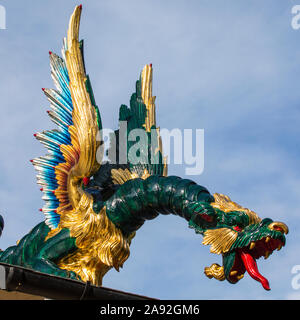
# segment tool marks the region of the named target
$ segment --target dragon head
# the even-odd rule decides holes
[[[246,270],[252,278],[260,282],[265,290],[270,290],[269,284],[267,279],[261,275],[257,267],[256,260],[263,256],[267,259],[275,249],[280,250],[285,244],[285,236],[288,232],[288,227],[282,222],[275,222],[268,218],[262,219],[254,212],[235,203],[227,196],[220,194],[214,194],[215,201],[198,213],[194,214],[188,225],[204,236],[202,244],[211,245],[210,252],[223,255],[223,266],[216,264],[206,267],[204,273],[210,278],[215,278],[221,281],[225,279],[231,283],[236,283],[243,277]]]

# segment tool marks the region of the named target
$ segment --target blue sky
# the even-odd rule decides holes
[[[242,0],[213,1],[147,0],[84,0],[80,37],[85,38],[85,57],[87,70],[91,79],[97,103],[100,107],[103,123],[106,128],[116,128],[119,105],[128,103],[139,73],[145,64],[152,63],[154,68],[153,90],[157,98],[157,121],[161,128],[205,129],[205,168],[201,176],[185,176],[185,165],[169,165],[169,173],[191,179],[215,192],[227,194],[235,201],[257,212],[261,218],[267,217],[287,223],[290,229],[286,247],[273,253],[268,260],[258,260],[259,270],[270,280],[271,292],[264,291],[260,284],[247,275],[236,285],[209,279],[203,274],[204,267],[216,262],[221,264],[221,256],[209,253],[209,247],[201,245],[202,238],[189,229],[185,221],[175,216],[162,216],[145,224],[132,242],[131,255],[120,272],[110,271],[104,279],[104,286],[164,299],[300,299],[300,291],[292,288],[292,266],[300,264],[300,210],[299,138],[300,134],[300,31],[291,28],[292,8],[300,1]],[[5,220],[5,227],[0,243],[2,249],[13,244],[44,218],[38,210],[43,204],[30,159],[42,155],[46,152],[33,137],[33,133],[54,127],[47,116],[48,103],[41,91],[42,87],[53,87],[49,71],[48,50],[59,53],[66,33],[69,17],[77,3],[73,1],[11,1],[0,0],[0,4],[6,7],[7,30],[0,30],[0,94],[1,98],[0,137],[1,152],[0,163],[0,210]]]

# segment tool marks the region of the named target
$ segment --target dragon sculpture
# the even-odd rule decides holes
[[[160,214],[173,214],[185,219],[190,227],[203,236],[203,244],[211,246],[210,252],[222,255],[223,265],[215,264],[205,268],[204,273],[210,278],[237,283],[243,276],[246,271],[266,289],[270,289],[268,282],[258,271],[256,260],[262,256],[266,258],[275,250],[285,245],[285,236],[288,232],[288,227],[282,222],[275,222],[268,218],[262,219],[254,212],[235,203],[227,196],[220,194],[211,195],[207,189],[190,180],[167,175],[166,159],[163,155],[160,131],[156,125],[155,108],[155,98],[152,94],[152,65],[145,65],[136,84],[136,92],[132,94],[129,107],[121,105],[119,113],[120,128],[114,132],[115,142],[112,138],[107,152],[116,148],[116,157],[105,162],[98,159],[104,155],[103,150],[104,142],[101,133],[102,126],[100,114],[95,101],[89,77],[86,73],[83,54],[83,41],[78,41],[80,18],[82,10],[82,5],[76,7],[70,19],[67,35],[63,42],[62,57],[49,51],[51,72],[56,89],[42,89],[51,104],[51,109],[48,113],[52,121],[57,125],[58,129],[33,134],[48,150],[46,155],[31,160],[37,172],[37,182],[41,187],[45,204],[41,210],[45,216],[45,220],[37,225],[15,245],[0,252],[0,262],[26,267],[37,271],[90,283],[101,287],[103,276],[112,268],[119,270],[129,256],[131,242],[137,230],[148,220],[154,219]],[[121,134],[121,126],[125,124],[127,134],[136,129],[144,130],[147,140],[140,149],[139,162],[132,161],[128,151],[124,153],[121,149],[129,150],[135,144]],[[151,162],[150,153],[156,160]]]

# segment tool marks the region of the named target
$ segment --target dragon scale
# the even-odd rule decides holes
[[[139,178],[127,181],[116,192],[109,200],[105,202],[106,212],[110,220],[126,234],[134,232],[140,228],[146,220],[152,220],[160,214],[174,214],[182,217],[189,221],[193,213],[196,213],[192,209],[192,203],[200,203],[198,204],[214,202],[214,198],[210,194],[206,188],[201,186],[190,180],[174,176],[163,177],[154,175],[144,179]]]

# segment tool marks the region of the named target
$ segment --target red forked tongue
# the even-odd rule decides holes
[[[250,253],[244,251],[240,251],[240,255],[246,269],[250,276],[255,280],[260,282],[265,290],[270,290],[269,283],[267,279],[265,278],[260,274],[255,260]]]

